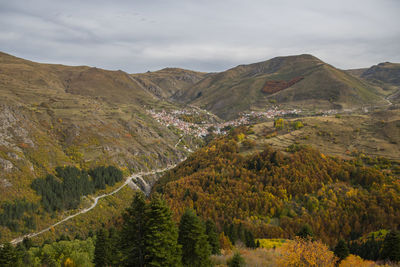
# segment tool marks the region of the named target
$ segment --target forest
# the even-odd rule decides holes
[[[153,192],[162,193],[178,219],[187,207],[192,208],[203,218],[209,218],[216,222],[218,230],[226,229],[226,224],[241,225],[250,230],[259,238],[293,238],[304,225],[309,225],[316,238],[333,247],[340,239],[355,240],[368,233],[382,229],[397,229],[400,219],[400,183],[398,177],[389,169],[382,170],[379,166],[369,166],[359,159],[348,160],[327,156],[314,149],[300,146],[287,152],[276,151],[267,146],[261,152],[251,153],[243,153],[243,143],[246,139],[246,127],[236,129],[226,136],[215,140],[193,154],[176,168],[166,173],[154,186]]]
[[[81,196],[91,194],[100,189],[105,189],[106,185],[112,186],[123,179],[122,171],[113,166],[104,167],[103,165],[89,170],[88,172],[72,166],[67,166],[65,167],[57,167],[55,170],[55,175],[48,175],[44,178],[35,179],[32,183],[32,188],[42,197],[41,202],[45,210],[49,212],[72,209],[76,209],[80,203]]]
[[[77,235],[72,239],[68,236],[63,235],[55,242],[45,241],[41,244],[37,244],[26,238],[15,247],[7,243],[0,246],[0,266],[99,266],[186,266],[191,267],[226,266],[231,267],[246,266],[377,266],[374,262],[362,259],[354,253],[357,249],[365,254],[378,259],[383,263],[394,263],[400,261],[400,231],[382,231],[371,233],[357,241],[357,248],[341,239],[332,250],[319,240],[315,239],[311,229],[307,226],[301,229],[292,240],[286,240],[277,248],[260,248],[260,242],[255,243],[251,232],[242,225],[235,227],[228,227],[227,231],[230,239],[233,234],[238,242],[234,248],[223,232],[218,232],[217,228],[212,220],[205,221],[191,209],[186,209],[178,221],[174,221],[172,212],[163,198],[158,194],[153,194],[148,200],[142,192],[137,192],[130,206],[123,214],[121,222],[97,230],[95,234],[91,230],[85,238]],[[371,245],[371,238],[380,242]],[[378,255],[371,254],[377,247]]]

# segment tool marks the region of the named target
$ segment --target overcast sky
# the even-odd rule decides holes
[[[124,1],[96,0],[70,0],[66,1],[46,0],[0,0],[0,51],[38,62],[58,63],[70,65],[86,65],[109,69],[120,69],[131,73],[157,70],[166,67],[178,67],[202,71],[221,71],[238,65],[266,60],[276,56],[290,55],[306,53],[313,54],[326,62],[342,69],[366,67],[385,61],[400,62],[400,0],[337,0],[333,1],[311,0],[163,0],[128,0]]]

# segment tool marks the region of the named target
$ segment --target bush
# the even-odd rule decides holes
[[[227,265],[230,267],[243,267],[245,266],[245,262],[244,258],[239,254],[241,253],[235,252],[232,258],[228,260]]]

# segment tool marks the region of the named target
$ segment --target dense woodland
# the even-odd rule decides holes
[[[112,166],[106,167],[102,166],[91,169],[88,172],[71,166],[65,167],[57,167],[55,176],[53,175],[48,175],[44,178],[35,179],[32,184],[32,188],[42,197],[41,202],[46,211],[50,212],[62,210],[74,209],[78,207],[82,196],[94,193],[97,189],[105,189],[106,185],[112,186],[123,179],[122,171]]]
[[[231,132],[228,136],[215,140],[192,155],[176,168],[170,171],[157,182],[153,190],[163,194],[176,216],[181,216],[187,207],[193,208],[202,218],[210,218],[215,221],[219,230],[224,229],[225,224],[242,225],[253,232],[259,238],[279,237],[292,239],[305,223],[310,225],[315,237],[332,246],[340,239],[349,240],[355,239],[367,233],[381,229],[396,229],[400,221],[400,181],[388,170],[381,171],[379,167],[368,167],[359,160],[344,160],[339,158],[326,156],[315,150],[305,147],[294,148],[291,153],[276,151],[267,147],[260,153],[246,154],[240,153],[247,128],[241,128]]]

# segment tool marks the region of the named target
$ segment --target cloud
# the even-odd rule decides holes
[[[130,72],[141,72],[171,66],[206,71],[221,71],[239,64],[256,62],[277,56],[310,53],[329,63],[341,68],[366,67],[384,61],[400,62],[400,2],[393,0],[358,0],[320,1],[314,0],[292,1],[287,0],[275,1],[200,0],[104,1],[86,1],[23,0],[19,1],[1,1],[0,6],[0,50],[21,57],[42,62],[95,66],[108,69],[120,69]]]

